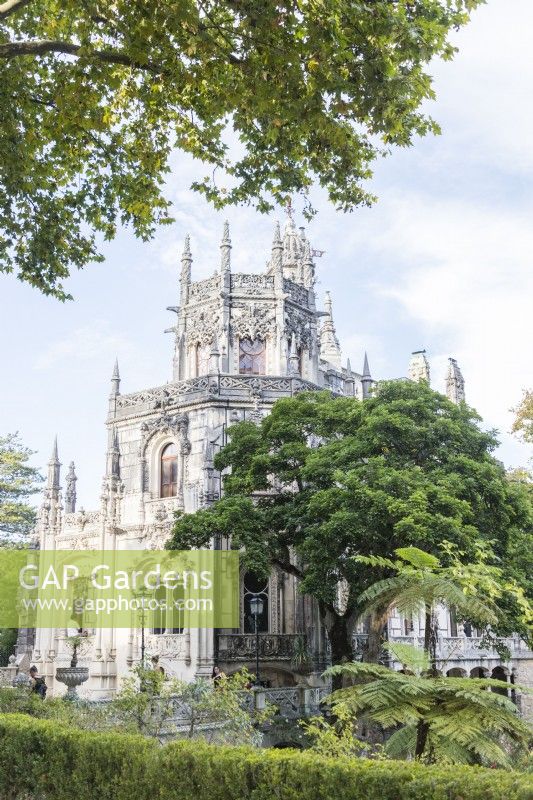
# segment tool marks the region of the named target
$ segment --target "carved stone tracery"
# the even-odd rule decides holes
[[[255,303],[250,303],[249,305],[239,304],[234,304],[232,308],[232,317],[230,327],[230,334],[233,342],[237,339],[249,339],[254,340],[258,338],[264,340],[269,336],[273,336],[275,332],[275,308],[271,305]]]

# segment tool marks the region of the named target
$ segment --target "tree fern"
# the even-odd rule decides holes
[[[489,689],[508,688],[505,682],[492,679],[484,679],[427,677],[419,673],[423,665],[418,661],[418,674],[401,673],[379,665],[362,663],[352,663],[331,668],[326,674],[341,674],[353,684],[333,693],[330,698],[334,714],[341,713],[344,719],[351,713],[355,719],[372,721],[391,733],[384,746],[385,753],[393,758],[419,758],[427,762],[458,763],[481,763],[508,766],[510,762],[509,752],[525,752],[532,735],[531,727],[519,717],[515,706],[508,698]],[[416,648],[404,646],[402,653],[404,660],[415,667],[417,662]],[[516,687],[528,692],[524,687]]]

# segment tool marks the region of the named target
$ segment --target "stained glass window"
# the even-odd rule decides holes
[[[178,451],[176,445],[171,443],[164,448],[161,455],[161,497],[173,497],[177,495],[177,459]]]
[[[241,339],[239,343],[239,370],[240,374],[247,374],[256,375],[265,374],[265,342],[259,339],[252,340],[250,339]]]

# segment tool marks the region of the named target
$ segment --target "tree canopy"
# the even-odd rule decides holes
[[[33,452],[22,445],[17,434],[9,434],[0,438],[0,546],[11,544],[20,544],[29,533],[35,522],[35,510],[28,504],[28,498],[39,490],[38,484],[42,479],[36,468],[32,467],[28,462]]]
[[[521,437],[523,441],[528,443],[533,444],[533,390],[525,390],[518,406],[514,409],[515,415],[512,428],[512,432]]]
[[[392,571],[371,570],[353,556],[389,556],[398,547],[416,546],[447,561],[441,545],[446,541],[457,549],[463,562],[475,561],[481,541],[491,548],[493,558],[503,560],[515,540],[530,525],[531,505],[523,486],[508,480],[501,464],[491,455],[497,441],[492,433],[482,431],[477,413],[464,404],[455,405],[423,383],[395,381],[381,383],[377,395],[362,402],[354,398],[334,398],[328,392],[302,394],[277,401],[269,415],[257,426],[246,421],[230,428],[230,441],[216,457],[216,468],[232,471],[224,479],[224,497],[209,508],[177,519],[170,547],[180,548],[205,546],[214,535],[231,536],[232,546],[241,548],[245,567],[267,575],[273,566],[299,577],[301,590],[316,598],[332,644],[333,662],[352,657],[351,641],[354,624],[363,609],[357,598],[378,578],[392,576]],[[339,605],[340,586],[348,589]]]
[[[435,57],[450,59],[455,51],[448,34],[468,22],[470,11],[484,0],[311,1],[267,0],[118,0],[112,4],[94,0],[5,0],[0,6],[0,270],[16,274],[45,293],[64,299],[68,296],[61,282],[72,270],[100,258],[96,238],[113,239],[118,223],[130,225],[143,240],[153,235],[155,223],[169,222],[169,201],[164,197],[163,183],[174,147],[206,163],[206,176],[192,186],[216,206],[254,202],[262,212],[295,193],[305,194],[314,180],[326,189],[332,202],[345,211],[373,200],[365,187],[374,159],[392,146],[409,146],[415,137],[438,131],[438,126],[421,108],[434,94],[427,64]]]

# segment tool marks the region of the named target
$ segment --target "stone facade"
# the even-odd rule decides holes
[[[231,241],[227,223],[221,240],[219,266],[210,279],[192,281],[192,255],[187,237],[181,261],[179,306],[168,307],[175,314],[172,382],[128,394],[121,394],[118,363],[113,370],[107,417],[108,443],[99,507],[91,511],[76,508],[76,472],[71,462],[62,496],[57,443],[53,451],[36,532],[41,549],[129,549],[162,548],[169,535],[175,510],[193,512],[220,498],[221,476],[213,467],[214,454],[225,444],[228,426],[240,420],[260,421],[276,400],[302,391],[326,388],[339,396],[368,397],[374,384],[366,354],[361,375],[342,363],[329,292],[322,310],[317,307],[314,254],[305,235],[289,218],[282,236],[276,225],[269,261],[264,273],[232,273],[231,268]],[[261,653],[262,676],[273,686],[291,686],[300,680],[295,657],[302,646],[311,656],[311,683],[328,663],[327,643],[314,603],[299,594],[293,577],[274,572],[264,588],[267,608],[262,622]],[[146,633],[146,652],[157,657],[167,673],[186,680],[209,675],[216,660],[225,671],[254,663],[254,643],[247,612],[248,577],[242,576],[240,631],[190,630]],[[94,698],[109,696],[140,657],[140,630],[98,630],[89,636],[80,660],[90,668],[90,678],[81,691]],[[57,666],[65,666],[70,658],[64,643],[69,630],[43,629],[21,644],[46,678],[53,694],[65,690],[54,678]],[[464,381],[455,361],[451,360],[447,384],[448,396],[457,403],[464,398]],[[429,379],[429,365],[423,352],[415,353],[408,373],[413,380]],[[173,468],[166,479],[164,454],[170,446]],[[404,635],[401,628],[392,619],[390,635]]]

